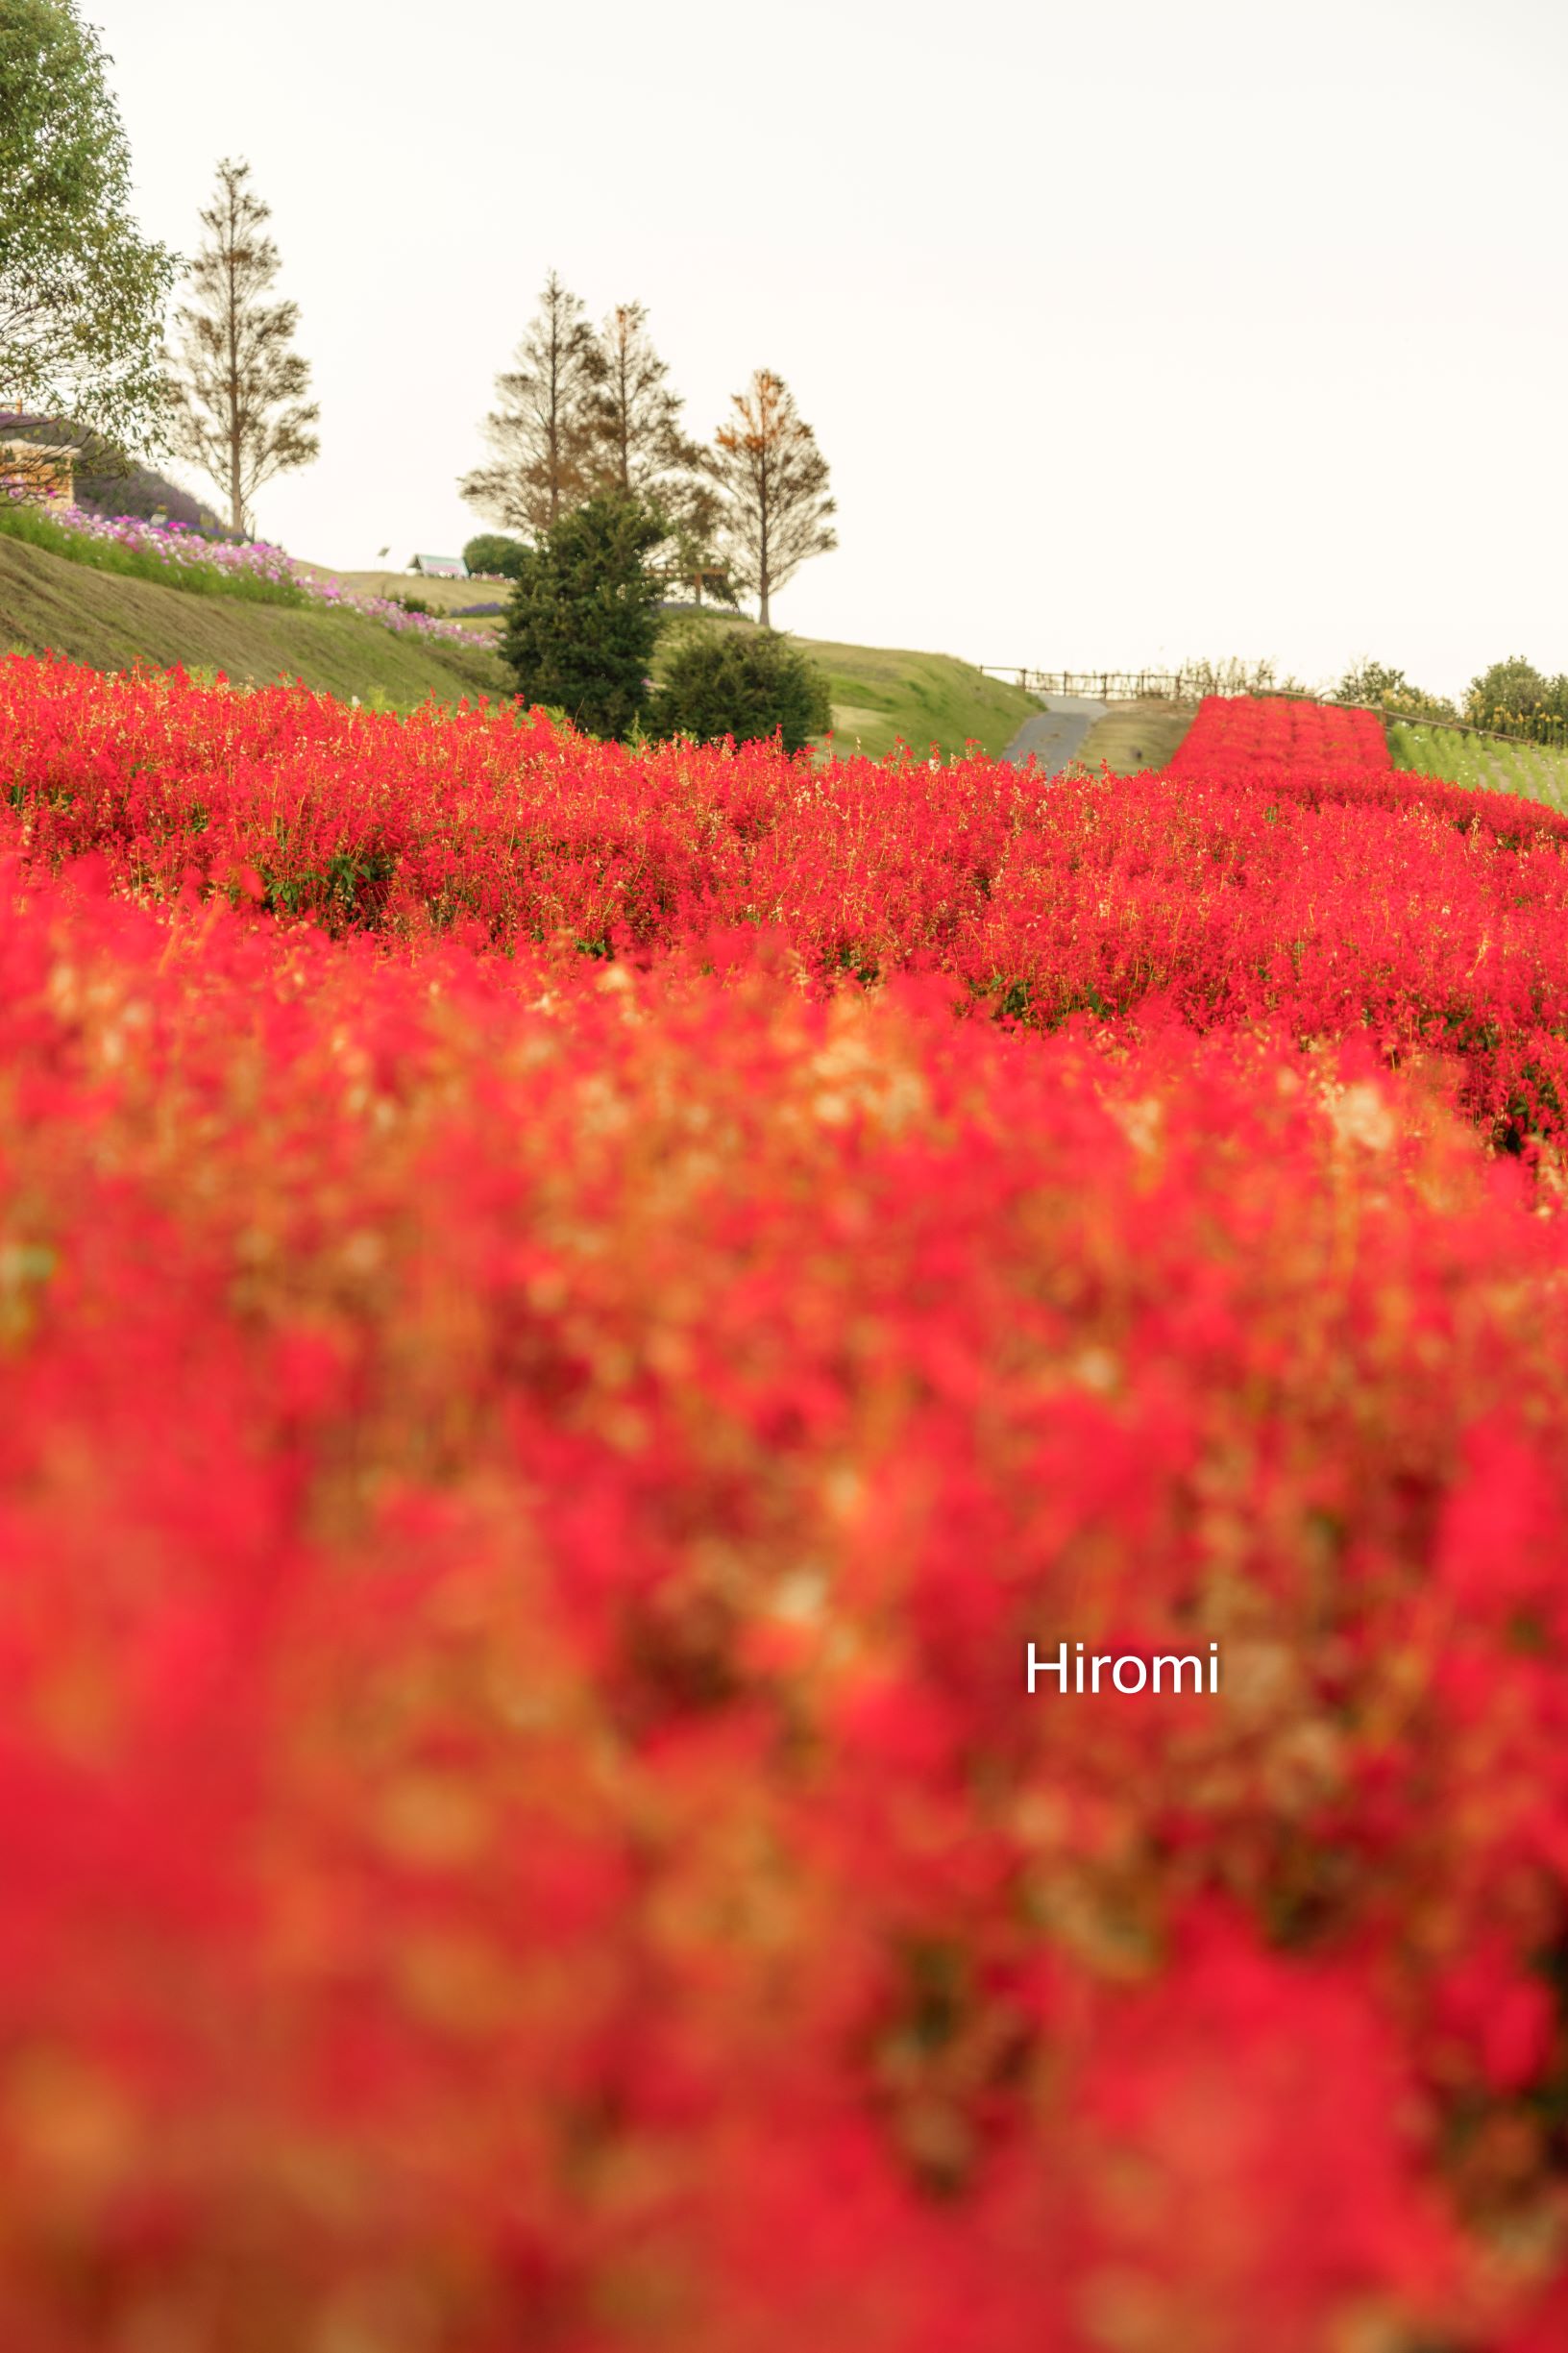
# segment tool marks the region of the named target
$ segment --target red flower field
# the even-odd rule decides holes
[[[1359,715],[1276,701],[1207,704],[1168,775],[1059,786],[994,763],[796,764],[765,748],[625,753],[505,709],[380,720],[283,689],[250,696],[12,660],[0,666],[0,2343],[37,2353],[1556,2353],[1568,2332],[1568,1374],[1562,1111],[1568,1081],[1568,822],[1534,806],[1396,775]],[[1219,1650],[1218,1693],[1027,1690],[1026,1660],[1066,1644],[1126,1662]]]

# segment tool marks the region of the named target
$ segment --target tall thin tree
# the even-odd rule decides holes
[[[581,304],[552,270],[546,283],[535,319],[516,351],[514,366],[496,379],[497,404],[484,428],[493,454],[490,462],[469,473],[459,484],[461,495],[488,520],[533,536],[548,529],[587,497],[595,480],[593,400],[601,380],[604,365],[600,344]]]
[[[255,495],[264,482],[319,455],[318,406],[306,400],[310,365],[291,348],[299,318],[298,304],[264,300],[280,267],[277,247],[262,232],[271,210],[251,189],[248,161],[220,160],[214,200],[199,216],[208,236],[190,269],[194,304],[176,312],[184,332],[174,377],[173,440],[178,453],[204,469],[229,505],[232,529],[246,532]]]
[[[682,432],[679,422],[682,399],[668,386],[668,365],[657,354],[647,331],[647,311],[640,303],[619,304],[606,319],[600,335],[600,375],[587,405],[596,473],[603,486],[629,495],[658,499],[683,477],[690,477],[701,463],[701,449]]]
[[[837,509],[827,493],[828,470],[811,427],[800,417],[786,384],[768,369],[758,369],[745,391],[732,396],[733,417],[719,429],[707,464],[723,500],[721,536],[733,584],[757,594],[761,625],[771,625],[771,598],[789,581],[802,561],[838,545],[828,519]]]
[[[723,589],[723,569],[715,555],[720,502],[706,475],[705,453],[680,427],[681,397],[668,386],[668,365],[656,352],[648,333],[646,306],[632,301],[616,306],[600,330],[599,380],[587,403],[596,487],[642,500],[664,517],[669,529],[655,566],[666,577],[694,585],[700,603],[704,584]]]

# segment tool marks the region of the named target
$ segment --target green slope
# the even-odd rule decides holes
[[[1039,700],[1017,688],[989,677],[957,657],[900,650],[878,649],[793,636],[791,641],[828,674],[837,751],[843,757],[859,750],[876,758],[888,754],[900,740],[922,757],[934,742],[943,752],[958,753],[970,739],[993,756],[1002,750],[1025,719],[1039,712]],[[684,616],[671,624],[671,632],[686,626],[749,629],[756,625],[728,616]]]
[[[491,648],[433,644],[342,612],[192,593],[105,572],[0,533],[0,650],[53,651],[99,670],[121,670],[138,663],[223,671],[238,684],[297,676],[313,689],[409,709],[432,696],[442,700],[512,691],[510,679]],[[922,757],[933,744],[955,754],[970,740],[995,755],[1040,705],[1020,689],[991,678],[954,656],[797,639],[796,644],[828,674],[837,750],[883,756],[901,741]],[[684,618],[671,626],[752,627],[747,620]]]
[[[1114,703],[1105,717],[1094,723],[1079,748],[1074,765],[1097,774],[1103,763],[1118,775],[1161,770],[1174,755],[1196,716],[1196,707],[1152,698]]]
[[[1568,751],[1440,726],[1396,722],[1386,727],[1389,749],[1395,768],[1481,789],[1489,789],[1534,799],[1559,810],[1568,810]]]
[[[876,757],[891,751],[900,740],[922,756],[934,743],[944,752],[957,753],[971,740],[993,757],[1002,751],[1027,718],[1039,712],[1039,700],[1012,685],[991,678],[954,656],[896,650],[883,650],[801,639],[800,648],[828,674],[837,750],[844,754],[856,749]]]
[[[297,676],[313,689],[410,709],[432,696],[444,701],[510,691],[505,674],[489,650],[431,644],[350,614],[186,592],[91,569],[7,536],[0,536],[0,651],[54,652],[102,671],[126,669],[136,663],[224,671],[236,684]]]

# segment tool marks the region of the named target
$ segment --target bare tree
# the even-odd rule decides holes
[[[698,475],[678,481],[660,495],[670,529],[663,555],[668,578],[692,588],[699,606],[706,592],[717,601],[735,608],[738,601],[728,565],[720,546],[724,509],[721,497],[711,481]]]
[[[195,304],[176,312],[184,332],[174,380],[173,440],[178,453],[204,470],[229,502],[232,529],[246,532],[252,501],[264,481],[314,460],[321,445],[313,430],[320,409],[306,400],[310,366],[291,346],[299,316],[297,304],[263,300],[279,272],[278,249],[262,232],[271,208],[251,191],[248,161],[220,160],[214,202],[199,215],[209,236],[190,268]]]
[[[679,420],[683,402],[667,384],[668,367],[650,344],[645,306],[635,302],[620,305],[606,318],[600,336],[600,377],[588,404],[596,486],[643,500],[662,515],[669,528],[654,567],[671,579],[694,586],[699,603],[705,585],[723,598],[728,595],[723,567],[715,554],[721,502],[707,475],[706,452],[683,432]]]
[[[595,418],[592,404],[604,375],[603,355],[582,306],[552,270],[545,285],[536,318],[517,350],[514,367],[495,380],[498,404],[486,422],[486,435],[494,454],[491,462],[468,474],[459,484],[461,495],[488,519],[510,529],[538,534],[587,497],[594,478]]]
[[[646,307],[635,302],[618,305],[605,321],[600,339],[600,377],[587,404],[596,471],[603,486],[666,503],[660,495],[700,466],[703,453],[680,429],[681,398],[667,386],[668,365],[658,356],[648,334]]]
[[[810,426],[801,419],[785,383],[769,370],[758,369],[747,390],[732,397],[733,419],[719,429],[707,464],[723,499],[721,532],[732,583],[758,595],[761,625],[770,625],[771,597],[790,579],[802,561],[838,545],[829,521],[836,503],[827,494],[828,469]]]

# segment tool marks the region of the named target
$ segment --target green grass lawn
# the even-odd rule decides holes
[[[1395,768],[1482,789],[1503,792],[1536,800],[1568,812],[1568,751],[1471,734],[1441,726],[1394,722],[1386,727],[1390,751]]]
[[[409,709],[432,696],[442,700],[512,692],[510,677],[477,627],[475,645],[433,644],[352,614],[172,588],[135,574],[73,561],[12,535],[0,534],[0,651],[54,652],[107,672],[138,664],[223,671],[236,683],[265,683],[286,674],[317,690]],[[828,675],[837,750],[884,756],[901,740],[922,757],[934,742],[944,753],[959,754],[968,739],[996,755],[1039,705],[1033,698],[952,656],[797,639],[796,643]],[[387,585],[419,594],[428,586],[448,592],[432,603],[452,601],[458,584],[390,579]],[[750,629],[747,620],[715,616],[695,625]],[[382,581],[369,575],[362,584],[375,592]]]
[[[489,648],[429,643],[352,614],[212,595],[198,595],[71,561],[12,537],[0,535],[0,651],[53,652],[103,671],[124,670],[137,663],[223,671],[236,683],[268,683],[282,675],[298,676],[311,689],[411,709],[432,696],[443,701],[510,692],[509,680]]]
[[[1094,723],[1076,756],[1078,763],[1096,774],[1104,763],[1117,775],[1163,769],[1175,752],[1189,728],[1196,714],[1195,705],[1181,705],[1161,699],[1113,704],[1106,717]]]
[[[857,749],[874,757],[890,753],[900,740],[922,756],[934,743],[943,753],[959,753],[969,740],[992,756],[999,755],[1026,719],[1039,711],[1038,699],[1017,688],[986,675],[953,656],[798,639],[801,650],[827,673],[837,750],[843,755]]]
[[[511,593],[511,581],[481,578],[447,579],[384,569],[334,572],[326,567],[303,561],[296,568],[323,578],[335,579],[344,590],[355,595],[394,599],[414,598],[423,601],[434,615],[448,616],[477,602],[504,602]]]
[[[795,643],[828,674],[837,750],[884,756],[901,740],[922,756],[934,741],[947,753],[960,752],[968,739],[978,741],[990,754],[1000,753],[1024,720],[1041,707],[1034,698],[950,656],[796,638]],[[449,613],[468,603],[507,599],[511,583],[481,580],[425,580],[403,573],[362,572],[336,575],[345,587],[360,594],[421,596],[438,612]],[[750,629],[754,623],[720,611],[711,616],[671,615],[666,627],[675,629],[688,620],[700,626]],[[472,624],[477,632],[496,627],[494,621]]]
[[[1026,718],[1039,712],[1039,700],[1018,688],[988,677],[971,665],[950,655],[864,647],[794,636],[791,641],[827,674],[833,713],[834,749],[843,757],[859,750],[872,757],[886,756],[901,741],[922,757],[934,742],[944,754],[961,753],[967,741],[974,741],[990,755],[999,754]],[[684,615],[672,620],[672,629],[690,620],[698,626],[749,629],[756,625],[741,618],[717,615],[710,622]]]

